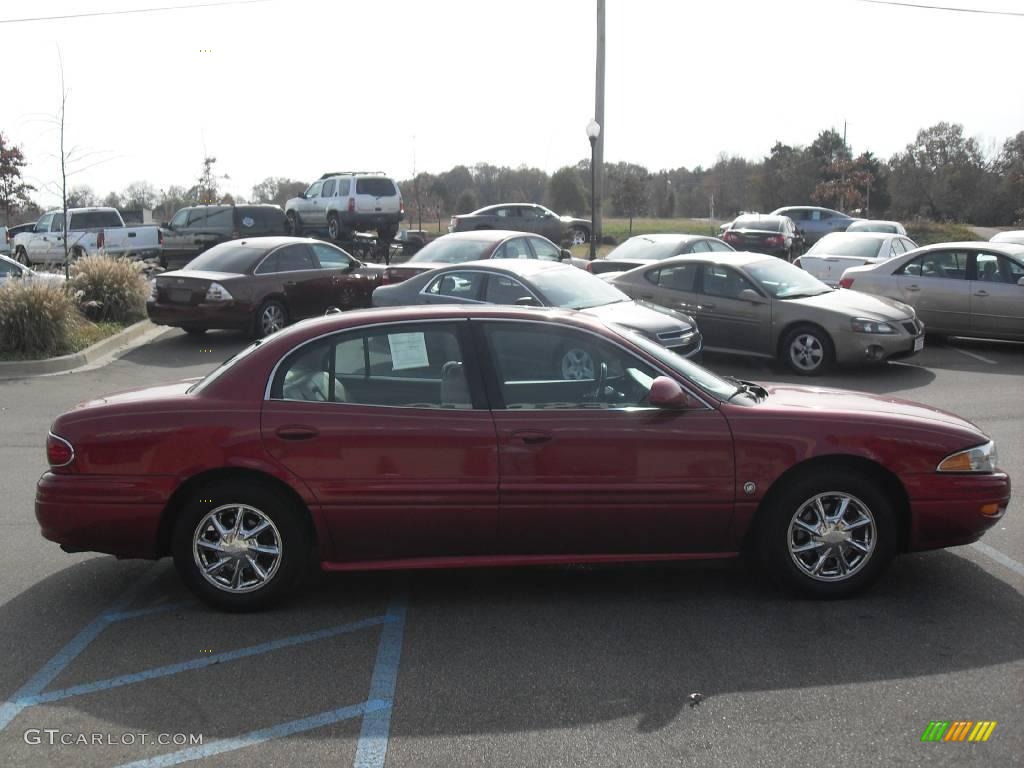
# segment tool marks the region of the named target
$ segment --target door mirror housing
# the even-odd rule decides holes
[[[559,253],[559,260],[562,261],[570,260],[572,258],[572,254],[570,250],[562,248]]]
[[[1024,277],[1022,277],[1018,279],[1017,284],[1019,286],[1024,286]]]
[[[653,380],[648,399],[650,405],[658,408],[674,410],[685,410],[699,407],[698,401],[684,390],[675,380],[665,376],[658,376]]]
[[[755,304],[762,304],[767,302],[762,296],[752,289],[748,288],[742,290],[739,295],[738,299]]]
[[[172,230],[174,229],[173,225],[169,222],[163,221],[165,222],[161,222],[159,226],[166,229],[170,229]]]

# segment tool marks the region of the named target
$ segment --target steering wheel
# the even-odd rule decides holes
[[[598,367],[596,379],[596,386],[591,396],[594,401],[600,403],[605,402],[605,390],[608,373],[608,367],[605,362],[601,362]]]

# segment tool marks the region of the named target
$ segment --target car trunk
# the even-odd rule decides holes
[[[757,230],[733,230],[728,243],[738,250],[749,250],[776,249],[782,247],[784,243],[784,238],[778,231],[772,232]]]
[[[208,272],[201,271],[189,272],[183,271],[156,276],[157,301],[161,303],[187,305],[195,306],[201,303],[212,283],[216,282],[220,283],[240,276],[234,273]]]

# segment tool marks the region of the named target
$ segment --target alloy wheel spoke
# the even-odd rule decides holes
[[[862,527],[871,523],[871,520],[867,516],[861,515],[859,518],[851,523],[846,523],[846,530],[851,530]]]
[[[205,574],[212,576],[218,572],[232,560],[226,557],[219,560],[205,568]]]
[[[234,524],[231,532],[236,539],[242,530],[244,514],[244,510],[240,507],[236,509],[236,515]]]
[[[866,554],[870,551],[870,546],[865,543],[860,541],[856,539],[851,539],[846,542],[847,546],[851,548],[856,550],[861,553]]]
[[[828,522],[828,516],[820,497],[814,499],[814,511],[819,524],[824,524]]]
[[[842,575],[845,575],[849,573],[851,567],[849,563],[846,559],[844,549],[841,547],[835,547],[836,559],[839,570]]]
[[[812,568],[811,573],[814,575],[818,575],[825,563],[828,559],[830,554],[830,550],[826,550],[822,552],[818,559]]]
[[[218,552],[223,552],[223,547],[221,541],[212,542],[205,539],[200,539],[195,543],[200,547]]]
[[[798,517],[793,522],[794,526],[813,536],[819,535],[819,531],[816,526],[808,523]]]
[[[254,558],[249,555],[246,555],[246,560],[253,571],[260,581],[266,581],[267,577],[267,572],[260,567]]]
[[[800,545],[791,548],[791,551],[795,554],[799,554],[819,550],[824,546],[823,542],[811,540],[813,541]]]
[[[270,526],[269,521],[263,520],[252,529],[242,532],[242,539],[251,539],[256,537]]]
[[[829,516],[829,522],[837,522],[842,520],[847,511],[851,499],[847,496],[843,496],[840,501],[833,515]]]
[[[251,546],[251,550],[259,554],[274,556],[279,555],[279,549],[277,546],[265,545],[257,545]]]
[[[231,585],[232,589],[237,589],[240,585],[241,576],[243,568],[242,560],[238,558],[234,559],[235,567],[231,579]]]
[[[211,524],[213,525],[221,539],[225,538],[229,534],[229,529],[224,526],[220,521],[218,515],[213,515],[210,519]]]

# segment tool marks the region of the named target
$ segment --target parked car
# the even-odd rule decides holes
[[[967,544],[1001,521],[1010,499],[1010,480],[998,467],[995,444],[974,425],[952,414],[891,397],[799,385],[766,385],[723,379],[638,334],[579,312],[511,307],[450,305],[335,314],[302,323],[246,348],[201,381],[190,380],[108,396],[79,405],[56,418],[45,441],[49,469],[37,483],[35,513],[43,536],[70,552],[97,551],[128,558],[172,556],[180,576],[197,597],[231,611],[257,609],[291,592],[315,560],[322,570],[702,559],[756,553],[776,580],[817,598],[849,596],[876,580],[896,553]],[[586,348],[600,363],[593,379],[562,379],[548,353],[553,342]]]
[[[683,234],[647,234],[631,237],[602,258],[591,260],[572,257],[572,264],[596,275],[604,275],[626,271],[649,262],[687,253],[698,253],[712,251],[734,251],[732,247],[717,238],[704,236]]]
[[[307,232],[326,233],[331,240],[348,240],[358,231],[376,230],[381,241],[388,242],[393,240],[404,217],[404,205],[399,188],[393,179],[380,172],[333,172],[325,174],[307,188],[303,194],[286,202],[285,209],[292,236]]]
[[[126,227],[117,209],[107,207],[67,208],[67,249],[71,259],[98,254],[117,256],[151,257],[159,255],[162,247],[160,229],[154,225]],[[15,236],[13,243],[13,257],[24,265],[41,264],[61,264],[65,263],[64,220],[61,209],[44,213],[31,229]]]
[[[0,227],[3,231],[3,240],[0,244],[0,255],[12,255],[13,251],[13,240],[19,233],[31,231],[35,226],[35,222],[30,222],[8,227]]]
[[[933,333],[1010,340],[1024,340],[1024,246],[1011,243],[976,242],[953,242],[926,246],[876,265],[853,267],[846,270],[839,283],[844,288],[897,300],[913,306],[929,331]]]
[[[1024,245],[1024,230],[1017,230],[1015,231],[1006,231],[1000,232],[992,236],[989,242],[1004,243],[1011,243]]]
[[[35,271],[6,256],[0,255],[0,286],[6,285],[15,280],[24,280],[50,282],[56,284],[64,283],[66,277],[62,274],[40,273]]]
[[[693,318],[673,309],[637,302],[603,280],[564,263],[538,260],[497,260],[491,259],[435,269],[394,285],[384,285],[375,289],[371,300],[375,307],[446,303],[467,304],[487,303],[559,308],[576,310],[631,329],[648,337],[683,357],[700,356],[701,337]],[[574,349],[556,349],[560,361],[556,367],[564,378],[593,378],[598,363],[583,351]]]
[[[848,232],[875,232],[895,234],[903,236],[907,235],[905,228],[899,221],[856,219],[849,224],[845,231]]]
[[[675,308],[692,315],[701,329],[705,350],[779,359],[800,376],[824,373],[832,363],[852,364],[908,357],[923,349],[924,333],[912,307],[896,301],[848,291],[836,291],[793,264],[751,253],[711,253],[673,257],[652,265],[640,267],[613,278],[611,282],[632,297]]]
[[[544,237],[506,230],[483,230],[461,233],[453,233],[441,236],[419,250],[405,262],[385,268],[383,280],[385,284],[399,282],[420,273],[443,266],[487,259],[537,259],[551,261],[563,261],[571,258],[571,252],[560,248]]]
[[[813,206],[786,206],[772,211],[772,215],[788,216],[800,231],[807,246],[812,245],[828,233],[845,231],[856,219],[841,212],[826,208]]]
[[[544,206],[535,204],[499,204],[485,207],[471,213],[453,216],[450,220],[448,232],[459,232],[484,229],[495,229],[528,232],[539,234],[556,243],[568,242],[574,245],[585,243],[590,239],[591,223],[588,219],[560,216]]]
[[[292,321],[325,313],[329,308],[348,309],[370,306],[370,296],[382,277],[380,267],[363,264],[336,246],[312,239],[280,236],[247,238],[216,245],[191,261],[183,269],[160,274],[152,282],[146,311],[152,323],[183,328],[187,333],[200,334],[209,329],[230,329],[246,331],[260,338],[276,332]]]
[[[844,271],[849,267],[879,263],[918,247],[915,242],[904,236],[869,231],[857,232],[832,233],[822,238],[803,255],[796,259],[794,263],[830,286],[837,287]]]
[[[288,234],[289,226],[283,210],[279,206],[267,204],[245,204],[241,205],[202,205],[186,207],[176,212],[169,222],[162,224],[163,247],[159,262],[164,269],[178,269],[214,245],[237,238]]]
[[[750,214],[736,218],[721,238],[734,249],[757,252],[777,256],[791,262],[797,256],[802,253],[803,239],[791,220],[787,216]]]

